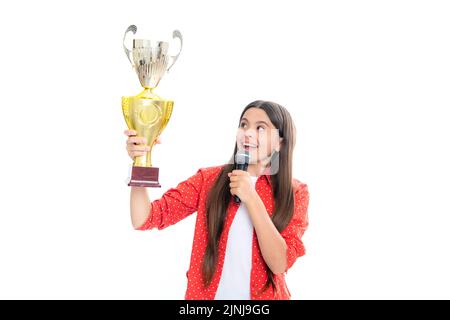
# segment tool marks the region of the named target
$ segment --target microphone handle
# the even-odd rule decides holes
[[[247,171],[248,165],[248,163],[243,163],[245,164],[236,164],[235,166],[235,170],[240,170]],[[241,203],[241,202],[240,198],[236,195],[234,195],[234,202],[237,203]]]

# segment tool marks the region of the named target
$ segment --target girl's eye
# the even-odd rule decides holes
[[[241,123],[240,127],[242,127],[242,128],[246,126],[246,123]]]
[[[262,126],[259,126],[257,127],[258,131],[263,131],[266,129]]]

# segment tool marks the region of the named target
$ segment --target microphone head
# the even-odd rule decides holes
[[[247,164],[247,166],[250,162],[250,155],[248,151],[244,150],[238,150],[235,156],[235,163],[239,165]]]

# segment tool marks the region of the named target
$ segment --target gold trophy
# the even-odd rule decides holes
[[[173,38],[179,38],[181,45],[178,54],[174,56],[168,55],[169,43],[167,42],[142,39],[133,39],[133,46],[131,50],[126,47],[125,42],[126,37],[129,32],[136,34],[137,28],[135,25],[131,25],[127,29],[124,35],[123,42],[125,53],[137,74],[144,90],[135,96],[122,97],[122,108],[125,120],[128,128],[136,131],[138,136],[145,137],[150,148],[145,156],[135,157],[127,186],[153,187],[161,187],[158,180],[159,172],[159,168],[152,167],[151,156],[151,151],[156,140],[166,126],[171,116],[174,102],[170,100],[165,100],[152,91],[156,87],[163,76],[173,65],[176,61],[181,51],[183,42],[181,33],[177,30],[173,31]]]

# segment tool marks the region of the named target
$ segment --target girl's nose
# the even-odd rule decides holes
[[[249,129],[245,131],[245,136],[248,137],[255,137],[255,133],[256,134],[254,130],[250,129]]]

